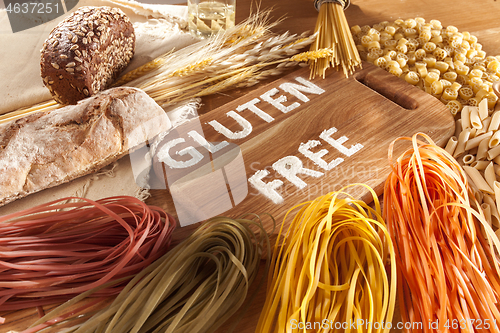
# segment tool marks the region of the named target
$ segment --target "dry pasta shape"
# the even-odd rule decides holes
[[[149,206],[134,197],[120,196],[93,201],[88,199],[64,198],[5,216],[0,217],[0,311],[11,311],[64,302],[82,293],[112,281],[117,281],[139,272],[167,252],[175,225],[175,220],[159,207]],[[120,283],[111,285],[94,293],[95,298],[104,298],[117,295],[124,287],[124,280]]]
[[[343,192],[349,189],[345,188],[337,192],[333,192],[292,208],[287,214],[284,221],[294,214],[293,220],[287,231],[281,230],[275,245],[273,255],[273,264],[269,274],[266,300],[260,316],[256,332],[316,332],[323,331],[316,325],[322,322],[324,331],[336,332],[335,324],[339,322],[356,323],[359,318],[369,322],[387,323],[392,321],[394,311],[396,286],[395,253],[383,219],[381,215],[380,204],[374,191],[369,187],[374,203],[374,209],[361,200],[354,199]],[[373,333],[389,332],[388,324],[372,329]],[[303,323],[303,328],[293,327],[294,323]]]
[[[434,327],[427,325],[413,328],[411,332],[455,332],[446,328],[448,322],[499,322],[500,318],[500,270],[498,258],[500,243],[487,218],[494,215],[485,205],[486,212],[483,211],[473,195],[468,183],[466,174],[457,162],[443,149],[435,145],[427,135],[419,133],[411,138],[401,138],[392,143],[389,150],[389,159],[392,170],[385,184],[384,195],[384,215],[396,250],[398,277],[398,294],[402,317],[405,322],[437,323]],[[413,146],[394,160],[393,146],[399,140],[410,140]],[[475,332],[470,324],[457,332]],[[493,325],[488,328],[484,328],[481,332],[499,332]],[[490,194],[484,194],[484,199],[488,198]],[[491,199],[487,203],[491,209]]]
[[[265,249],[270,248],[269,239],[258,216],[248,214],[246,218],[234,219],[222,217],[213,218],[205,222],[189,237],[135,276],[110,305],[88,316],[87,321],[74,325],[64,332],[84,333],[111,332],[127,333],[166,332],[187,333],[214,332],[236,312],[244,303],[251,284],[255,281]],[[26,333],[37,332],[49,324],[66,324],[60,319],[67,318],[71,305],[92,295],[98,289],[94,289],[80,295],[52,311],[35,323]],[[267,267],[271,257],[268,252]]]

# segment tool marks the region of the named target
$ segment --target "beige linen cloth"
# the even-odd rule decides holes
[[[12,32],[5,9],[0,9],[0,115],[19,108],[50,100],[51,96],[48,90],[43,84],[40,74],[40,51],[45,40],[53,28],[68,15],[68,13],[54,20],[33,28],[16,33]],[[176,5],[152,5],[126,0],[80,0],[78,4],[71,12],[82,6],[108,6],[120,8],[125,12],[134,24],[136,35],[136,52],[131,63],[125,71],[131,70],[173,49],[179,49],[198,41],[183,29],[186,27],[187,7]],[[129,157],[125,156],[100,172],[80,178],[65,184],[30,195],[0,208],[0,216],[57,199],[70,196],[84,196],[91,199],[96,199],[119,195],[129,195],[144,199],[148,196],[148,191],[137,185],[133,174]],[[186,111],[181,108],[168,113],[173,124],[185,116]],[[186,112],[193,114],[192,108]]]

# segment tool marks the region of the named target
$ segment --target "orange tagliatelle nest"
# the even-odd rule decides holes
[[[384,216],[396,250],[398,274],[398,287],[402,318],[406,322],[422,324],[412,326],[412,332],[473,332],[481,328],[488,332],[497,332],[500,321],[499,301],[500,297],[500,284],[498,255],[500,243],[485,218],[469,188],[466,175],[457,162],[443,149],[435,145],[427,135],[417,134],[411,138],[401,138],[412,142],[412,148],[407,150],[394,162],[392,158],[394,141],[390,147],[389,154],[392,171],[385,185],[384,198]],[[423,138],[428,142],[420,141],[419,137]]]

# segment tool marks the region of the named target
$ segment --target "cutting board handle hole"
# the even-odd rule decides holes
[[[394,76],[385,72],[381,76],[379,73],[361,72],[354,75],[355,79],[362,84],[407,110],[414,110],[418,108],[418,103],[416,100],[406,93],[406,90],[417,89],[409,85],[409,84]]]

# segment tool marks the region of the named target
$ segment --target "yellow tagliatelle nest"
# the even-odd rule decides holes
[[[353,199],[342,191],[331,193],[300,205],[289,211],[287,215],[296,214],[285,236],[279,236],[274,249],[273,258],[274,265],[269,274],[266,301],[260,317],[256,332],[326,332],[331,331],[345,332],[345,325],[352,325],[364,332],[388,332],[391,325],[394,310],[396,287],[395,255],[392,243],[381,215],[380,204],[374,191],[366,186],[372,194],[375,208],[372,208],[362,201]]]

